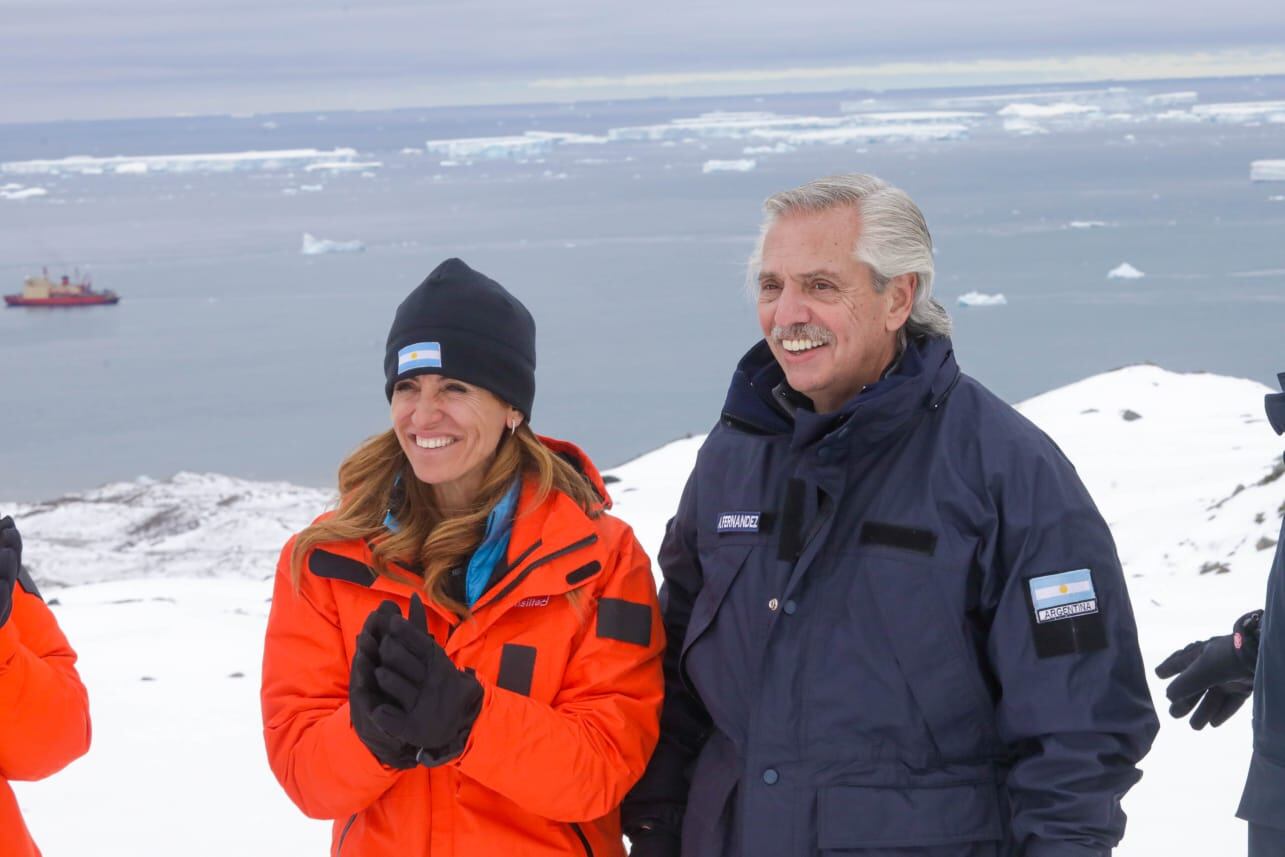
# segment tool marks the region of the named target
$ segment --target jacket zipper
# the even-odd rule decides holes
[[[350,829],[358,816],[355,812],[348,820],[343,829],[340,836],[338,846],[336,850],[336,857],[339,857],[342,851],[345,841]]]
[[[576,835],[584,849],[586,857],[594,857],[594,852],[586,836],[578,823],[572,822],[570,826]]]

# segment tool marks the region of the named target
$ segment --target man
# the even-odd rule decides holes
[[[54,773],[87,751],[91,737],[86,692],[74,667],[76,657],[21,562],[22,541],[11,517],[0,518],[0,857],[39,857],[39,853],[22,819],[9,780],[37,780]]]
[[[623,810],[636,855],[677,855],[688,857],[746,857],[817,854],[1085,857],[1107,854],[1122,836],[1125,819],[1119,805],[1157,731],[1125,584],[1109,531],[1070,464],[1045,435],[955,366],[946,311],[930,297],[934,263],[926,223],[909,196],[872,176],[844,174],[772,196],[750,272],[764,339],[747,353],[734,373],[721,420],[703,446],[660,552],[667,637],[666,698],[660,746]]]
[[[1231,717],[1252,693],[1254,699],[1253,714],[1254,746],[1249,773],[1237,815],[1248,822],[1249,857],[1277,857],[1285,853],[1285,520],[1268,580],[1266,610],[1254,610],[1238,619],[1230,634],[1191,644],[1170,656],[1155,669],[1159,678],[1175,677],[1166,690],[1172,716],[1182,718],[1195,709],[1190,721],[1193,728],[1201,729],[1206,725],[1219,726]],[[1264,399],[1269,423],[1278,435],[1285,434],[1285,392],[1267,395]],[[1278,381],[1285,391],[1285,373],[1278,374]]]

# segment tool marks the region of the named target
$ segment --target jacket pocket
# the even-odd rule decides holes
[[[685,684],[692,689],[685,666],[689,650],[711,626],[724,599],[756,543],[739,542],[719,546],[701,553],[703,580],[701,589],[695,598],[680,652],[679,661],[679,672]]]
[[[998,854],[1003,836],[997,787],[992,780],[902,786],[864,785],[842,785],[823,787],[818,791],[817,816],[818,847],[823,852],[848,852],[870,857],[907,854],[906,848],[923,857],[991,857]]]
[[[867,594],[873,601],[900,671],[945,761],[971,760],[989,755],[998,742],[994,718],[994,706],[981,675],[982,668],[965,632],[966,619],[962,604],[952,610],[944,593],[957,581],[945,580],[946,571],[935,568],[930,562],[888,557],[877,553],[859,554],[860,571],[869,582]]]

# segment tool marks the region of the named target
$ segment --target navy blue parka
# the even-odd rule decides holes
[[[1285,522],[1283,522],[1274,562],[1269,575],[1266,604],[1260,630],[1259,651],[1254,680],[1253,705],[1253,724],[1254,744],[1249,773],[1237,815],[1251,824],[1271,829],[1277,841],[1285,840]],[[1259,856],[1251,848],[1251,857]]]
[[[1125,830],[1120,798],[1141,776],[1136,767],[1159,729],[1144,676],[1131,607],[1111,535],[1071,465],[1047,436],[957,368],[948,338],[912,339],[895,367],[833,414],[816,414],[788,386],[765,341],[752,348],[735,371],[722,416],[700,452],[661,549],[662,607],[669,644],[661,744],[624,808],[625,829],[681,824],[683,857],[774,857],[817,854],[1084,857],[1108,854]]]

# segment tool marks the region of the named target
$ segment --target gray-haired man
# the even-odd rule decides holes
[[[1157,730],[1126,589],[1110,533],[1070,464],[1043,433],[957,368],[948,315],[932,297],[932,243],[922,214],[906,194],[871,176],[843,174],[771,196],[750,272],[764,338],[740,360],[718,423],[703,446],[661,550],[662,604],[669,644],[661,744],[623,811],[635,854],[698,857],[817,854],[1079,857],[1107,854],[1124,833],[1120,802]]]

